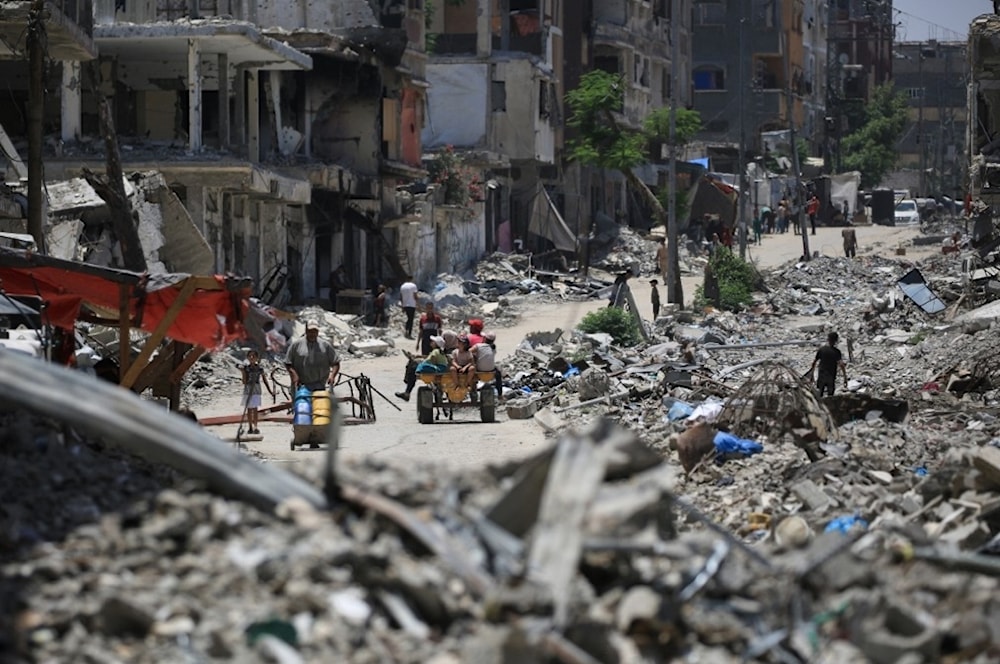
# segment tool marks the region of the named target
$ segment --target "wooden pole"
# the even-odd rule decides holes
[[[129,388],[133,385],[152,354],[166,335],[167,331],[191,295],[195,291],[196,281],[190,278],[185,280],[179,293],[159,323],[157,327],[149,337],[140,353],[121,379],[121,386]]]
[[[33,0],[30,11],[26,39],[29,63],[29,89],[27,114],[28,150],[28,217],[27,226],[28,232],[32,235],[39,250],[44,252],[43,167],[42,159],[44,106],[44,70],[45,54],[44,0]]]

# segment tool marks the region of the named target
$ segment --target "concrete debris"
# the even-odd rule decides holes
[[[375,461],[339,467],[336,505],[330,512],[284,504],[272,515],[208,493],[196,484],[16,410],[0,417],[0,456],[10,481],[0,484],[0,635],[4,648],[42,660],[145,660],[480,662],[747,661],[992,661],[1000,650],[1000,543],[1000,344],[994,326],[968,328],[947,313],[983,304],[962,291],[960,253],[914,262],[904,258],[820,258],[771,271],[753,306],[740,313],[668,311],[652,329],[650,341],[628,349],[576,330],[541,331],[520,341],[503,366],[507,417],[532,418],[552,434],[553,446],[531,459],[482,472],[449,473],[413,465],[397,470]],[[499,331],[533,299],[598,298],[595,277],[533,267],[529,257],[495,255],[480,264],[475,275],[440,278],[439,301],[449,328],[478,316]],[[391,297],[389,328],[373,328],[360,316],[331,313],[316,305],[292,313],[265,309],[261,331],[291,340],[314,318],[346,354],[393,353],[402,317]],[[810,366],[826,331],[839,331],[850,384],[820,399],[811,387]],[[210,392],[215,380],[231,381],[243,349],[199,361],[189,373],[188,396]],[[626,234],[601,260],[606,268],[652,272],[650,242]],[[916,267],[949,310],[930,318],[896,288],[897,280]],[[762,447],[754,456],[720,453],[718,438],[740,436]],[[312,485],[322,486],[320,463],[301,471]]]

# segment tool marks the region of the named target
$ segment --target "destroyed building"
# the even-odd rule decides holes
[[[1000,200],[1000,153],[998,153],[1000,124],[1000,15],[983,15],[972,21],[969,30],[968,59],[970,68],[968,117],[969,183],[971,197],[980,199],[990,207]]]
[[[423,9],[411,2],[386,2],[378,12],[363,0],[302,9],[264,0],[247,3],[159,0],[145,4],[100,0],[77,7],[81,24],[67,33],[83,39],[74,49],[60,33],[56,49],[56,19],[46,22],[52,32],[45,88],[60,91],[57,103],[46,104],[46,180],[72,180],[85,170],[104,171],[104,145],[99,129],[98,101],[109,98],[125,174],[158,170],[211,248],[215,271],[245,274],[260,282],[279,282],[283,300],[295,302],[327,296],[328,274],[342,263],[355,287],[367,287],[372,279],[398,280],[406,270],[431,275],[440,266],[406,264],[415,249],[390,222],[400,218],[421,228],[410,237],[435,247],[432,220],[398,201],[397,190],[425,179],[420,138],[426,94]],[[23,118],[28,90],[27,68],[22,60],[0,63],[15,100],[0,118],[10,134],[16,180],[26,177],[19,169],[26,142]]]

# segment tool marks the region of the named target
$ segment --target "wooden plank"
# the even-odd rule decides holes
[[[182,361],[174,367],[170,377],[170,382],[180,382],[189,369],[205,354],[206,349],[200,345],[196,345],[191,347],[184,356]]]
[[[119,284],[119,383],[130,369],[131,355],[130,330],[131,330],[130,303],[130,296],[131,286],[127,284]]]
[[[189,277],[184,283],[179,293],[153,332],[147,340],[139,355],[120,382],[123,387],[130,388],[138,377],[140,372],[165,336],[167,331],[194,291],[196,282]]]
[[[559,630],[568,624],[573,581],[577,574],[584,538],[583,526],[587,511],[598,492],[604,477],[609,454],[616,443],[613,439],[624,435],[623,431],[614,429],[610,421],[600,420],[589,430],[580,435],[572,434],[566,436],[558,444],[542,497],[538,521],[535,527],[528,563],[528,577],[545,585],[551,595],[554,607],[554,623]]]
[[[168,413],[161,407],[119,387],[86,374],[15,353],[0,351],[0,399],[31,412],[52,418],[104,440],[150,462],[165,464],[193,478],[204,481],[209,489],[223,495],[242,500],[270,513],[281,502],[293,497],[301,498],[316,509],[327,509],[327,501],[320,489],[272,464],[261,464],[255,459],[239,453],[189,419]]]

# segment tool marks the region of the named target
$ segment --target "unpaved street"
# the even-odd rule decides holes
[[[376,395],[377,422],[345,428],[340,454],[346,459],[368,457],[394,464],[432,463],[450,467],[478,467],[528,456],[545,444],[545,432],[532,420],[509,420],[502,409],[498,410],[496,424],[481,424],[476,410],[457,410],[454,421],[420,426],[416,416],[415,393],[408,403],[394,397],[393,392],[403,389],[402,376],[405,359],[398,350],[385,357],[360,360],[345,355],[342,371],[351,376],[363,374],[371,379],[373,387],[384,394],[400,411]],[[602,300],[532,305],[531,295],[512,298],[525,313],[515,326],[497,331],[498,358],[502,361],[529,332],[573,328],[586,313],[606,305]],[[290,451],[291,425],[261,422],[263,440],[249,442],[250,447],[276,463],[321,463],[324,451],[305,448]],[[918,232],[915,228],[858,227],[860,254],[893,254],[897,246],[907,244]],[[789,234],[766,236],[762,247],[750,247],[750,256],[763,268],[777,266],[801,255],[801,237]],[[238,375],[234,375],[229,388],[219,392],[212,404],[198,407],[198,416],[205,417],[240,412],[239,400],[240,388]],[[810,250],[833,256],[841,254],[841,228],[820,228],[815,236],[809,235]],[[632,281],[636,302],[643,308],[649,301],[648,278]],[[701,279],[697,274],[684,278],[685,298],[689,304]],[[211,428],[222,438],[235,436],[237,426],[229,425]],[[915,251],[913,247],[907,247],[907,258],[915,258],[939,250],[932,246]],[[413,343],[400,336],[396,338],[397,348],[413,349]],[[445,321],[446,326],[459,327],[459,321]]]

